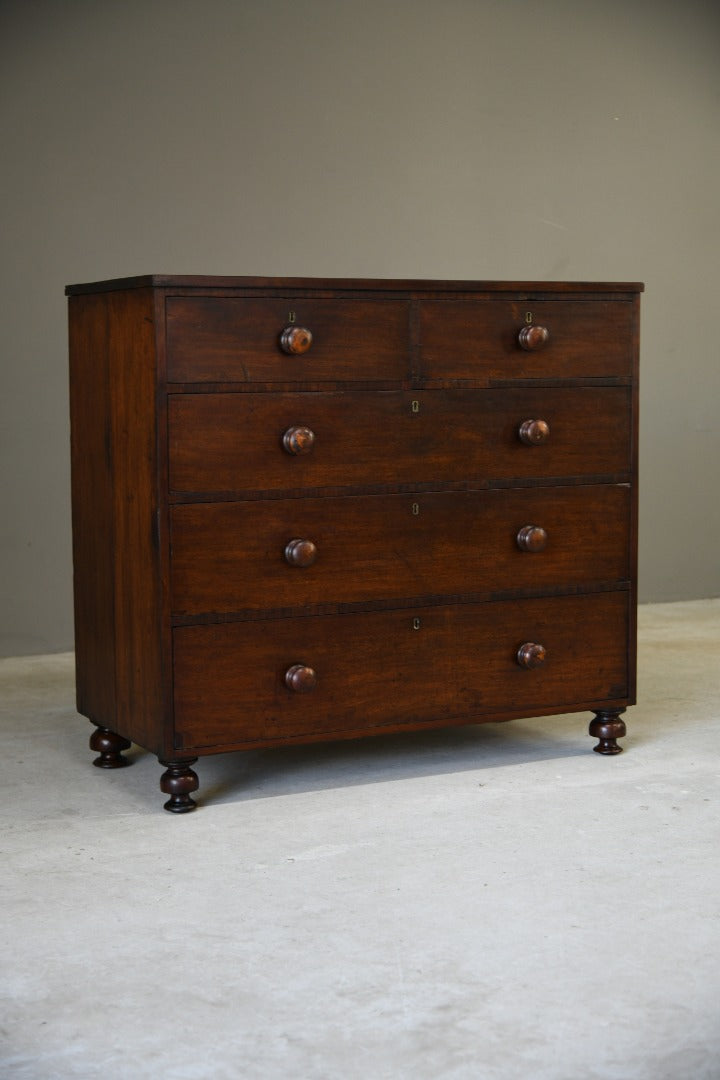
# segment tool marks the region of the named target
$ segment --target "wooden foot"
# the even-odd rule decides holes
[[[159,760],[161,765],[166,766],[166,771],[162,776],[160,782],[161,791],[170,797],[164,805],[164,809],[172,813],[187,813],[196,809],[196,802],[190,797],[190,793],[196,791],[199,786],[198,776],[190,767],[197,761],[196,757],[173,761]]]
[[[114,769],[128,766],[131,762],[126,758],[122,756],[122,751],[129,749],[132,744],[129,740],[104,727],[97,727],[91,736],[89,742],[90,749],[100,754],[93,761],[93,765],[100,768]]]
[[[590,736],[599,740],[598,744],[593,747],[594,752],[606,755],[615,755],[623,752],[623,747],[617,744],[617,739],[626,736],[626,725],[619,715],[625,710],[601,710],[595,712],[595,717],[589,725],[589,732]]]

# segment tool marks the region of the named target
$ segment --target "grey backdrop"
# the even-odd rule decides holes
[[[0,653],[17,654],[72,648],[65,283],[142,273],[377,276],[536,279],[643,280],[641,462],[641,596],[645,601],[720,595],[718,467],[720,444],[718,343],[720,156],[720,18],[715,0],[212,0],[7,0],[0,4],[0,65],[2,124],[2,408],[3,517],[0,529]]]

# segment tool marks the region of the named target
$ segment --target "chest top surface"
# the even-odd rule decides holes
[[[523,292],[574,293],[638,293],[644,291],[644,284],[637,282],[493,281],[477,280],[369,279],[296,277],[178,275],[154,274],[67,285],[65,292],[69,295],[152,287],[178,289],[247,289],[348,290],[355,291],[420,293],[424,292],[473,293]]]

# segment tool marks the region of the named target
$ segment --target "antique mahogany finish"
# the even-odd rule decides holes
[[[121,768],[131,740],[154,752],[165,769],[160,785],[172,813],[193,811],[197,758],[216,752],[582,710],[595,712],[589,728],[599,754],[616,754],[626,727],[620,715],[635,698],[637,391],[639,284],[449,282],[151,276],[69,287],[77,688],[78,709],[97,726],[90,742],[100,768]]]

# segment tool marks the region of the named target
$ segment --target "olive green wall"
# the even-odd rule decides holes
[[[720,18],[715,0],[256,0],[8,0],[0,5],[2,301],[1,340],[2,521],[0,525],[0,653],[62,650],[72,646],[65,283],[142,273],[375,276],[646,281],[642,341],[641,594],[644,601],[720,595],[718,460],[720,456],[718,332],[720,163]]]

